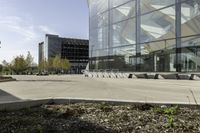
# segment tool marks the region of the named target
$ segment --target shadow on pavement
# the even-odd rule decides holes
[[[1,89],[0,90],[0,103],[3,102],[14,101],[21,100],[21,99],[9,93],[4,91]]]

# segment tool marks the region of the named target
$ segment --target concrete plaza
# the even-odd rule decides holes
[[[157,80],[135,79],[114,79],[92,78],[86,78],[81,75],[76,76],[74,75],[66,75],[64,76],[12,76],[18,80],[18,81],[0,83],[0,102],[4,102],[22,100],[32,100],[50,98],[72,98],[89,99],[112,100],[120,100],[140,102],[150,102],[173,103],[194,103],[194,97],[192,96],[191,89],[194,94],[197,101],[200,103],[200,80],[188,81],[190,80]]]

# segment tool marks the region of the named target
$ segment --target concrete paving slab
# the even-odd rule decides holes
[[[189,103],[194,104],[194,99],[190,91],[191,89],[195,95],[197,101],[200,103],[200,80],[189,81],[189,80],[184,81],[180,80],[159,80],[147,79],[149,80],[143,79],[122,79],[100,78],[87,78],[82,75],[74,76],[76,75],[66,75],[62,76],[16,76],[12,76],[19,81],[0,83],[0,89],[5,92],[17,98],[13,100],[25,100],[29,99],[32,100],[36,99],[53,98],[60,98],[58,97],[66,98],[70,97],[71,98],[77,98],[104,99],[127,100],[148,102],[149,101],[154,102],[158,102],[175,103],[173,102],[182,103]],[[5,100],[10,100],[12,99],[2,97],[0,93],[0,101]]]

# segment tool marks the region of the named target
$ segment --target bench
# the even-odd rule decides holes
[[[144,74],[135,74],[135,76],[139,79],[148,79],[148,75],[146,73]]]
[[[178,80],[193,80],[194,78],[194,76],[186,74],[178,74]]]
[[[161,74],[161,76],[165,79],[179,79],[179,75],[177,74]]]

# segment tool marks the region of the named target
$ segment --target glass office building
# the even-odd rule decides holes
[[[81,74],[82,72],[82,70],[86,69],[87,63],[88,65],[89,55],[89,41],[84,39],[67,38],[61,37],[60,37],[57,35],[46,34],[45,37],[45,42],[40,43],[39,46],[39,60],[38,64],[43,63],[44,63],[43,60],[51,61],[51,59],[58,55],[59,56],[63,59],[68,59],[71,65],[70,70],[69,68],[68,73],[73,74]],[[48,69],[51,71],[51,68]]]
[[[90,17],[90,33],[89,37],[90,53],[90,61],[89,66],[90,70],[111,70],[116,69],[120,71],[139,72],[200,72],[200,0],[88,0]]]

